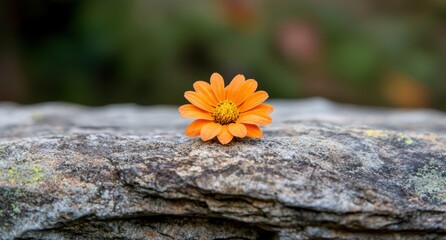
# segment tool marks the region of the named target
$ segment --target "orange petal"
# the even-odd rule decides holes
[[[196,92],[190,91],[186,91],[184,95],[187,100],[194,105],[204,110],[209,112],[213,112],[214,108],[208,103],[204,100],[204,97],[200,94]]]
[[[243,114],[246,114],[259,113],[257,112],[269,114],[273,112],[273,110],[274,110],[272,106],[268,104],[261,104],[256,107],[244,112]]]
[[[210,122],[209,120],[208,120],[199,119],[194,121],[190,124],[189,124],[185,131],[185,134],[190,137],[195,137],[200,135],[201,128],[206,124]]]
[[[233,79],[226,88],[225,90],[226,92],[226,99],[231,100],[229,101],[234,101],[236,96],[237,91],[241,85],[245,82],[245,78],[244,75],[238,74],[240,75],[235,76]]]
[[[246,136],[247,134],[247,130],[245,126],[245,125],[237,123],[232,123],[228,125],[228,129],[230,133],[234,136],[242,138]]]
[[[223,78],[220,74],[216,73],[213,73],[210,79],[211,85],[211,87],[218,101],[220,102],[224,100],[225,100],[225,95],[224,82]]]
[[[211,139],[218,135],[221,131],[222,129],[222,125],[218,123],[213,122],[209,122],[202,127],[201,130],[200,134],[203,141],[206,141]]]
[[[217,106],[218,103],[216,98],[213,92],[210,84],[206,82],[202,81],[198,81],[193,84],[195,91],[202,95],[206,97],[205,100],[212,106]]]
[[[209,120],[213,120],[213,119],[212,115],[208,112],[204,111],[201,109],[191,104],[184,104],[186,105],[182,105],[179,109],[180,115],[182,117],[189,118],[193,118]]]
[[[251,79],[244,82],[237,91],[235,101],[234,103],[238,106],[242,104],[250,95],[254,93],[257,88],[258,85],[256,81]]]
[[[217,137],[220,142],[220,143],[225,144],[229,143],[233,138],[233,135],[229,132],[228,127],[229,126],[225,125],[221,127],[223,128],[222,129],[220,133],[219,133]]]
[[[248,124],[244,124],[247,129],[247,136],[250,137],[255,138],[259,138],[263,136],[261,129],[256,125]]]
[[[254,113],[247,114],[243,113],[239,115],[241,116],[237,119],[237,123],[241,123],[252,124],[263,126],[266,125],[271,124],[272,120],[272,119],[268,114],[261,112],[258,112]]]
[[[240,112],[244,112],[253,108],[259,105],[265,101],[268,97],[268,94],[264,91],[259,91],[250,95],[240,107],[239,110]]]

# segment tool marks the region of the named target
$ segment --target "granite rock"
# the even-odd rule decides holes
[[[354,106],[333,103],[323,99],[310,99],[297,101],[270,101],[276,110],[272,115],[274,124],[263,128],[265,137],[258,139],[239,139],[227,145],[221,145],[216,141],[203,142],[197,138],[188,138],[182,133],[190,120],[179,118],[176,107],[168,106],[145,107],[133,105],[114,105],[103,107],[87,107],[62,103],[47,103],[25,106],[8,103],[0,103],[0,239],[271,239],[446,239],[446,113],[430,110],[415,111]]]

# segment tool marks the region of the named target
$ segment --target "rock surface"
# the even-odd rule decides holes
[[[185,137],[182,131],[190,120],[179,118],[175,107],[143,107],[132,105],[118,105],[96,108],[56,103],[22,106],[6,103],[0,104],[0,239],[300,239],[446,239],[446,114],[431,110],[411,111],[369,108],[337,104],[321,99],[310,99],[299,101],[270,101],[275,107],[272,125],[264,128],[264,137],[258,140],[240,139],[226,146]]]

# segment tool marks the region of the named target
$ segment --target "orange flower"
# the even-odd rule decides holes
[[[185,104],[179,108],[180,116],[187,118],[197,118],[185,129],[185,134],[190,137],[201,136],[202,140],[206,141],[216,137],[223,144],[227,144],[235,137],[243,138],[246,136],[254,138],[261,138],[262,132],[258,126],[262,126],[270,124],[273,121],[269,115],[274,109],[271,105],[262,103],[268,98],[268,94],[264,91],[259,91],[255,92],[257,88],[257,82],[252,79],[245,80],[244,75],[239,75],[235,76],[229,85],[225,87],[223,78],[219,73],[213,73],[210,79],[210,84],[203,81],[198,81],[193,84],[195,91],[189,91],[185,92],[184,97],[192,104]]]

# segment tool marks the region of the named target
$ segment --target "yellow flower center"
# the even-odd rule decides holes
[[[214,121],[223,125],[229,124],[235,122],[239,116],[239,112],[237,106],[233,103],[227,100],[221,102],[216,106],[212,115],[214,117]]]

